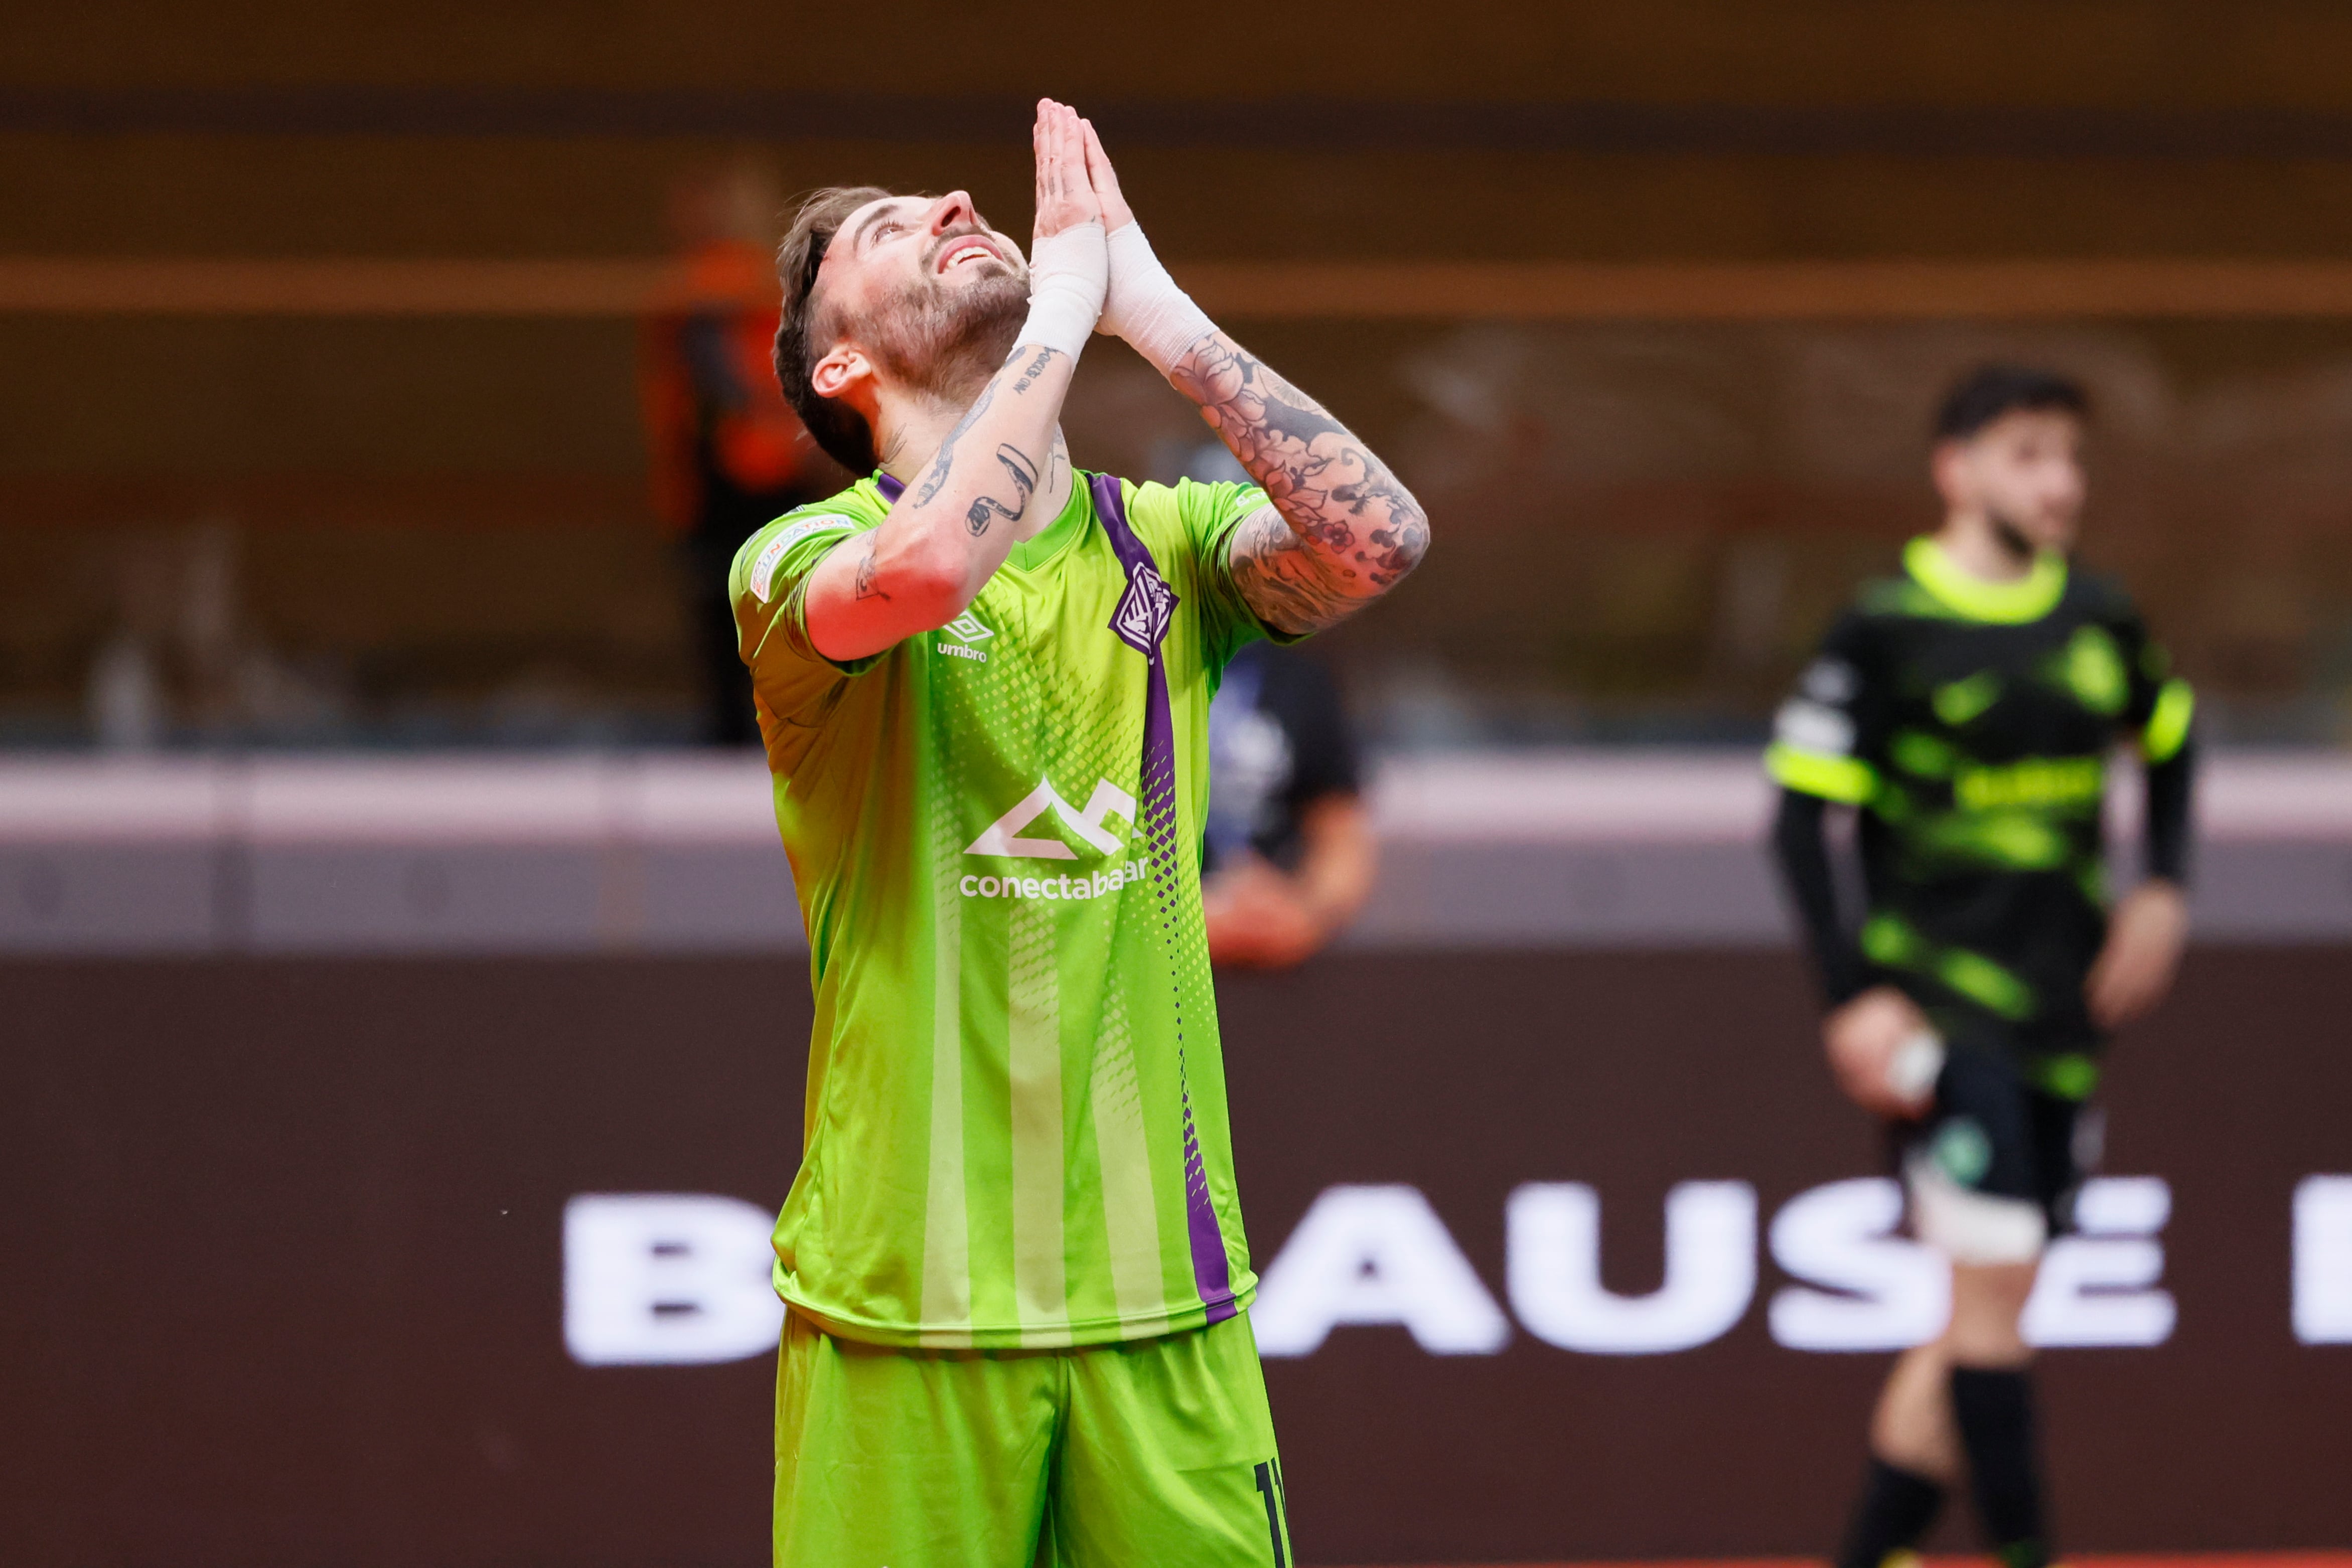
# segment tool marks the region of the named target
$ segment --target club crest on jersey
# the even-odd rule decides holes
[[[1149,656],[1155,653],[1164,637],[1179,600],[1151,565],[1140,561],[1130,568],[1127,585],[1108,625],[1129,646]]]

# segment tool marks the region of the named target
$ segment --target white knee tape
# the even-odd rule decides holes
[[[1961,1186],[1924,1156],[1906,1161],[1906,1184],[1909,1193],[1913,1225],[1919,1239],[1959,1264],[1990,1265],[2031,1262],[2040,1256],[2048,1239],[2048,1222],[2041,1207],[2031,1200],[1987,1194]]]

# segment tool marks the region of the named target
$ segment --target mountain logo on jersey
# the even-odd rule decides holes
[[[1076,860],[1076,852],[1057,839],[1018,837],[1050,810],[1068,831],[1103,854],[1119,854],[1126,847],[1118,837],[1104,828],[1105,819],[1115,814],[1133,826],[1138,808],[1134,797],[1106,779],[1098,781],[1082,811],[1067,803],[1048,779],[1042,780],[1033,791],[985,830],[964,852],[973,855],[1062,860]]]
[[[1155,653],[1165,634],[1180,599],[1150,564],[1139,562],[1130,568],[1128,585],[1116,608],[1109,626],[1123,641],[1148,657]]]

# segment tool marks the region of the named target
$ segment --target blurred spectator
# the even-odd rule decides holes
[[[1293,967],[1318,950],[1358,913],[1370,892],[1378,856],[1360,793],[1359,759],[1337,688],[1323,665],[1302,653],[1261,643],[1251,644],[1229,665],[1209,716],[1212,777],[1203,896],[1211,958],[1221,965],[1276,968]]]
[[[641,387],[657,514],[679,541],[690,631],[706,688],[706,738],[721,745],[751,745],[758,740],[749,672],[740,656],[725,580],[735,551],[750,532],[788,509],[838,489],[841,479],[780,395],[771,360],[780,295],[770,254],[780,201],[763,172],[740,164],[684,179],[673,192],[668,216],[679,255],[645,331]]]

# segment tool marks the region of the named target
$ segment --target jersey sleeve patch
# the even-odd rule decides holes
[[[751,591],[758,601],[767,603],[772,596],[775,571],[788,550],[796,543],[820,533],[851,531],[856,527],[852,518],[837,514],[826,514],[798,519],[785,526],[768,540],[754,559],[747,580]]]
[[[1850,756],[1854,750],[1855,727],[1850,716],[1835,707],[1801,698],[1792,698],[1779,710],[1775,725],[1775,738],[1781,744],[1815,754],[1840,757]]]
[[[1801,674],[1795,691],[1776,714],[1772,741],[1765,756],[1766,772],[1786,789],[1839,802],[1860,805],[1878,795],[1878,775],[1870,759],[1877,755],[1883,737],[1872,733],[1862,655],[1865,643],[1859,623],[1850,615],[1833,628],[1822,651]]]

